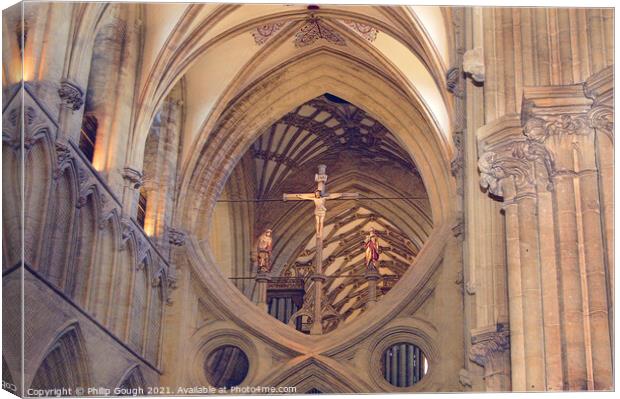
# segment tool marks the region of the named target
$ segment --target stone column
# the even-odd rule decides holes
[[[472,332],[470,356],[471,360],[485,369],[484,378],[487,392],[510,390],[510,334],[506,325],[498,324],[494,328],[477,330]]]
[[[272,280],[268,273],[259,271],[256,276],[255,280],[256,282],[257,298],[256,302],[259,307],[267,312],[268,311],[267,294],[268,283]]]
[[[380,276],[378,272],[374,270],[366,271],[365,278],[368,284],[368,296],[367,307],[370,308],[377,303],[377,281],[379,280]]]
[[[609,321],[608,268],[605,257],[599,186],[598,155],[596,145],[596,132],[588,123],[588,114],[592,107],[592,101],[585,97],[584,88],[582,84],[555,88],[529,88],[524,91],[525,102],[523,117],[525,123],[524,134],[532,141],[543,144],[553,158],[553,186],[558,256],[560,267],[560,284],[562,288],[562,312],[566,349],[565,385],[570,389],[610,389],[612,385],[610,325]]]
[[[587,125],[586,116],[592,103],[584,95],[582,85],[524,89],[523,115],[500,118],[498,123],[487,125],[481,135],[481,156],[479,162],[482,186],[495,196],[503,198],[506,229],[511,340],[512,389],[517,390],[559,390],[610,389],[612,385],[608,287],[601,214],[595,130]]]

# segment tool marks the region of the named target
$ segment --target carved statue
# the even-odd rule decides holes
[[[379,251],[378,238],[375,232],[374,228],[371,228],[369,233],[364,241],[365,255],[365,261],[366,267],[368,271],[377,271],[377,262],[379,258]]]
[[[256,244],[257,252],[257,264],[258,272],[270,272],[271,270],[272,239],[272,229],[266,229],[259,237]]]
[[[327,209],[326,206],[326,201],[329,200],[342,198],[343,199],[354,199],[358,198],[358,193],[335,193],[327,195],[323,195],[321,191],[317,189],[313,194],[284,194],[284,201],[291,200],[310,200],[314,202],[315,206],[315,228],[317,237],[322,237],[324,221]]]

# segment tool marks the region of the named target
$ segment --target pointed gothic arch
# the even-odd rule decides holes
[[[64,329],[48,347],[44,354],[31,383],[29,388],[36,389],[51,389],[85,387],[90,386],[90,370],[89,361],[79,324],[75,322]]]
[[[141,389],[144,390],[146,389],[146,383],[140,367],[139,365],[134,365],[124,372],[123,376],[120,379],[117,388],[128,392]]]

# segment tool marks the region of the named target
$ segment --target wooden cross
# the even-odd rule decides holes
[[[327,178],[325,165],[318,165],[318,174],[315,174],[315,182],[317,182],[317,188],[314,193],[294,194],[283,194],[283,201],[295,201],[306,200],[313,201],[315,205],[315,218],[316,242],[315,265],[315,273],[310,277],[314,284],[315,292],[314,315],[310,332],[311,335],[322,334],[322,315],[321,311],[322,287],[325,279],[322,266],[323,232],[324,221],[327,209],[326,204],[327,200],[338,199],[355,199],[359,198],[359,193],[338,193],[326,194],[326,187]]]

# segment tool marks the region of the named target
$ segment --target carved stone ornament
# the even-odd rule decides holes
[[[56,153],[57,157],[57,162],[59,165],[62,164],[71,158],[72,158],[72,154],[69,148],[69,146],[63,143],[57,141],[55,144]]]
[[[540,143],[544,143],[548,137],[564,135],[587,135],[592,132],[587,120],[587,116],[583,114],[562,114],[549,118],[545,119],[537,117],[532,117],[527,120],[524,126],[524,135],[530,140]]]
[[[464,72],[468,74],[475,82],[479,83],[483,83],[485,79],[485,70],[483,49],[479,47],[466,51],[463,55],[463,68]]]
[[[461,369],[459,372],[459,382],[463,387],[470,388],[472,387],[471,375],[470,375],[469,371],[465,369]]]
[[[265,43],[268,39],[276,34],[287,22],[277,22],[258,26],[252,31],[252,35],[256,44],[260,46]]]
[[[75,84],[68,81],[62,81],[59,89],[58,90],[58,94],[64,106],[74,111],[76,111],[80,109],[84,103],[83,95],[84,95],[83,91]]]
[[[170,244],[177,246],[183,246],[185,243],[186,236],[184,232],[180,230],[173,228],[169,228],[168,233],[168,239]]]
[[[534,175],[534,163],[539,162],[545,167],[546,173],[545,178],[547,183],[546,189],[550,191],[553,189],[551,178],[555,169],[553,157],[546,147],[537,141],[531,140],[526,141],[515,142],[506,146],[497,152],[489,151],[483,154],[478,161],[478,165],[480,173],[480,184],[483,189],[487,189],[490,193],[499,197],[503,196],[503,189],[501,185],[502,180],[509,177],[514,177],[517,188],[533,184],[536,177],[543,177]]]
[[[141,172],[130,167],[125,167],[123,170],[122,175],[125,180],[129,182],[129,184],[133,186],[134,189],[138,189],[144,184],[143,175]]]
[[[360,22],[348,20],[342,20],[342,22],[369,42],[372,42],[376,40],[377,35],[379,31],[375,28],[371,26]]]
[[[310,45],[321,39],[325,40],[330,43],[341,46],[345,46],[346,44],[344,38],[331,27],[323,22],[323,20],[313,15],[307,18],[305,22],[300,29],[295,35],[294,41],[295,47],[300,48]]]
[[[601,105],[594,107],[589,111],[587,115],[588,121],[589,126],[592,128],[602,132],[607,135],[611,140],[613,144],[614,140],[614,116],[613,109],[610,107]]]
[[[452,176],[456,177],[461,176],[463,170],[464,164],[463,138],[463,131],[459,131],[453,133],[453,141],[455,149],[455,154],[451,162],[451,170]]]
[[[447,71],[446,76],[446,84],[447,90],[453,94],[458,97],[463,97],[463,91],[461,87],[461,71],[459,67],[452,67]]]
[[[510,349],[510,334],[506,325],[498,324],[495,331],[482,332],[482,333],[472,336],[471,340],[472,344],[469,356],[470,360],[483,367],[487,367],[491,363],[497,355],[502,355]]]

